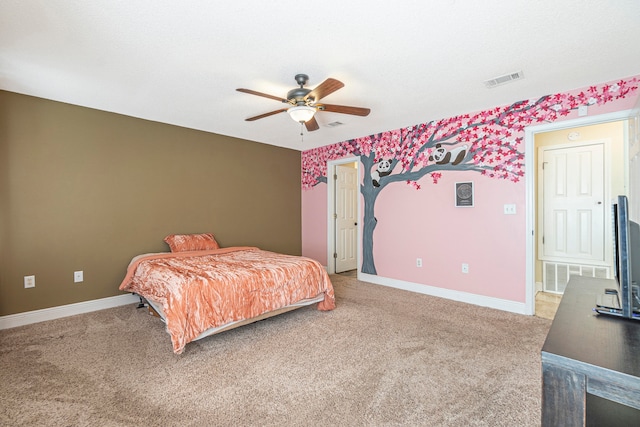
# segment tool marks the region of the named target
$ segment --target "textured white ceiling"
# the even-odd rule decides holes
[[[640,74],[640,2],[636,0],[535,0],[347,1],[239,0],[231,1],[119,0],[1,0],[0,5],[0,89],[269,144],[301,150],[544,95]],[[282,97],[295,86],[294,74],[309,74],[311,89],[330,76],[345,83],[345,87],[323,99],[326,103],[368,107],[373,111],[367,118],[324,112],[316,114],[320,129],[300,137],[300,126],[283,113],[249,123],[243,119],[284,107],[280,102],[234,91],[239,86]],[[482,82],[520,69],[525,79],[488,90]],[[338,120],[343,126],[327,127]]]

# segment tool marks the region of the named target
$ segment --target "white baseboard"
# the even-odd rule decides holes
[[[100,310],[135,303],[139,301],[139,297],[132,294],[121,295],[60,306],[10,315],[0,317],[0,330],[66,317]]]
[[[358,280],[360,280],[372,283],[396,288],[457,301],[501,310],[521,314],[527,314],[526,308],[526,304],[508,300],[474,294],[426,285],[409,282],[362,273],[358,271]]]

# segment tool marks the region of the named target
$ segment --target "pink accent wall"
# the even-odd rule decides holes
[[[374,233],[374,253],[378,275],[384,277],[520,302],[525,302],[525,286],[513,286],[525,282],[525,184],[491,179],[472,172],[451,172],[443,176],[435,186],[427,178],[420,181],[422,189],[417,190],[402,183],[395,184],[378,197],[376,216],[378,224]],[[455,207],[454,183],[463,181],[474,181],[474,207]],[[504,206],[506,204],[516,204],[517,215],[504,215]],[[462,274],[462,263],[469,264],[469,273]],[[422,258],[423,267],[416,267],[416,258]]]
[[[378,276],[391,279],[426,285],[517,302],[526,302],[526,254],[525,179],[516,182],[486,177],[477,172],[463,171],[445,171],[436,185],[428,175],[418,181],[419,190],[402,182],[390,184],[379,195],[375,205],[375,216],[378,221],[373,237],[373,251]],[[321,183],[302,191],[302,254],[314,258],[327,265],[327,184]],[[589,117],[632,108],[638,99],[638,90],[635,89],[624,97],[618,98],[614,96],[605,101],[589,105]],[[454,184],[463,181],[474,181],[474,208],[458,208],[454,207]],[[584,94],[590,88],[583,88],[557,95],[574,107],[585,100]],[[322,170],[322,165],[313,164],[313,156],[303,154],[303,172]],[[556,120],[574,119],[578,117],[576,109],[570,109]],[[504,215],[504,204],[516,204],[516,215]],[[517,121],[511,128],[514,135],[524,136],[523,130],[516,130]],[[469,274],[461,273],[462,262],[469,264]],[[606,93],[616,82],[601,85]],[[422,258],[423,268],[416,267],[416,258]],[[338,143],[334,152],[341,152]],[[519,146],[518,151],[524,151],[524,146]]]

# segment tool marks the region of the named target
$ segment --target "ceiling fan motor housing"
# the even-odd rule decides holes
[[[296,88],[288,91],[287,96],[287,100],[293,105],[307,105],[311,104],[314,100],[313,98],[309,98],[305,100],[305,96],[311,91],[310,89],[299,87],[301,88]]]

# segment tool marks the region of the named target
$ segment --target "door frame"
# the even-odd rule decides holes
[[[526,188],[525,192],[526,218],[525,222],[526,266],[525,307],[525,314],[535,315],[535,245],[537,238],[535,234],[537,221],[536,215],[537,205],[535,190],[535,182],[537,178],[535,159],[535,134],[546,132],[624,120],[634,118],[634,110],[624,110],[616,112],[591,116],[587,116],[575,119],[556,122],[540,125],[525,127],[525,184]],[[625,154],[628,146],[629,137],[626,133],[624,138]]]
[[[335,160],[327,161],[327,257],[327,270],[328,274],[335,274],[335,270],[336,262],[333,256],[336,248],[335,235],[336,232],[335,227],[336,222],[334,217],[336,190],[335,192],[336,181],[334,177],[336,173],[336,165],[340,165],[355,162],[358,179],[358,189],[361,184],[361,169],[360,158],[355,156]],[[360,275],[360,267],[362,263],[361,254],[361,242],[360,238],[361,234],[361,202],[360,191],[358,191],[356,203],[358,223],[357,231],[356,244],[357,274]]]

